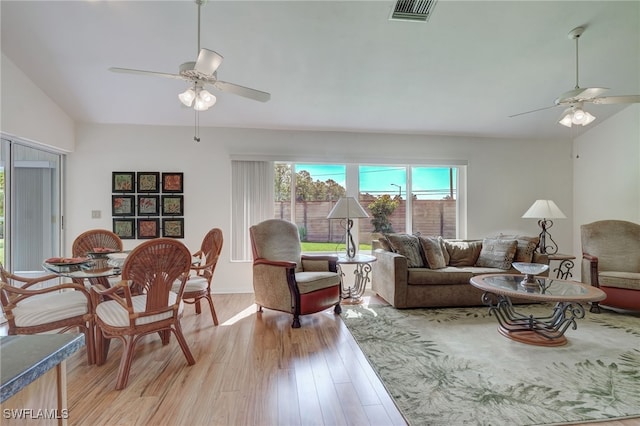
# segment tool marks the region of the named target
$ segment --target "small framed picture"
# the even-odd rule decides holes
[[[112,216],[135,216],[135,195],[112,195]]]
[[[162,223],[163,233],[163,237],[176,238],[184,238],[184,218],[164,218]]]
[[[171,193],[182,193],[184,184],[183,179],[183,173],[166,173],[162,172],[162,192]]]
[[[112,172],[112,193],[135,193],[135,172]]]
[[[137,193],[158,193],[160,190],[160,172],[137,172]]]
[[[135,218],[113,218],[113,232],[118,235],[122,239],[135,239]]]
[[[162,216],[184,216],[183,195],[162,195]]]
[[[138,195],[138,204],[137,202],[139,216],[159,216],[159,195]]]
[[[138,239],[150,239],[159,237],[160,233],[159,232],[159,218],[138,218],[137,221],[137,233]]]

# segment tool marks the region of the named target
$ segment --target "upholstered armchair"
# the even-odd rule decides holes
[[[271,219],[250,227],[250,235],[254,260],[253,265],[253,284],[256,303],[260,312],[263,307],[293,314],[292,328],[300,328],[300,316],[320,312],[333,306],[336,314],[341,314],[340,300],[341,278],[336,269],[337,256],[302,255],[297,225],[284,220]]]
[[[618,220],[602,220],[581,226],[582,258],[582,281],[600,288],[607,296],[602,305],[631,310],[640,310],[640,224]],[[599,305],[595,303],[591,307],[591,312],[599,312]]]

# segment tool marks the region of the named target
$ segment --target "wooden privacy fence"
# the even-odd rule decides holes
[[[423,235],[436,236],[440,235],[446,238],[456,238],[456,200],[412,200],[413,214],[412,212],[413,230],[406,230],[406,200],[399,200],[399,205],[389,218],[395,232],[419,232]],[[302,240],[312,242],[339,242],[344,239],[344,221],[336,219],[328,220],[327,216],[335,204],[335,201],[308,201],[296,203],[295,221],[300,230]],[[362,202],[362,207],[366,210],[370,218],[359,220],[359,241],[366,244],[370,241],[373,230],[371,223],[372,216],[366,204]],[[291,216],[290,201],[275,202],[274,217],[289,220]]]

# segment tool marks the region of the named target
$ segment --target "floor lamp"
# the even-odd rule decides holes
[[[351,233],[354,218],[365,218],[369,217],[365,210],[364,210],[355,197],[341,197],[331,211],[327,217],[327,219],[346,219],[345,227],[346,231],[346,249],[347,257],[351,259],[355,256],[357,250]]]
[[[553,221],[548,219],[554,219],[567,218],[564,214],[552,200],[536,200],[533,204],[524,214],[521,218],[536,218],[541,229],[539,236],[539,242],[538,247],[541,254],[556,254],[559,248],[547,230],[553,226]],[[548,245],[547,240],[551,241]]]

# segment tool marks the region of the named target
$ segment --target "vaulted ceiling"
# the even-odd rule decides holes
[[[557,125],[562,106],[512,118],[508,115],[553,105],[554,98],[575,87],[575,43],[566,36],[575,26],[587,27],[580,40],[580,87],[610,87],[609,95],[640,94],[640,1],[456,1],[440,0],[427,23],[389,21],[394,1],[210,1],[202,7],[201,45],[224,56],[217,78],[272,93],[271,101],[264,103],[217,91],[218,104],[200,115],[200,126],[467,135],[492,137],[569,138],[587,130]],[[176,95],[189,87],[184,81],[109,72],[109,66],[177,73],[180,63],[197,59],[197,5],[192,1],[1,1],[1,51],[77,122],[192,126],[195,111],[182,106]],[[628,105],[586,105],[596,118],[595,126]]]

